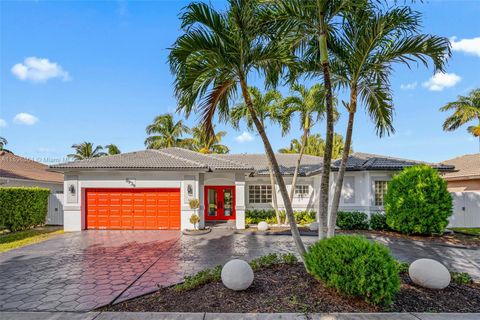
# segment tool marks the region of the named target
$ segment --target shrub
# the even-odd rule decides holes
[[[336,223],[339,228],[345,230],[361,230],[369,228],[368,217],[366,213],[360,212],[353,212],[339,211],[337,217],[337,221]]]
[[[409,273],[408,272],[410,265],[409,263],[400,261],[396,261],[397,269],[399,274],[405,273]]]
[[[255,210],[246,210],[245,214],[246,216],[246,222],[250,224],[256,224],[262,221],[266,221],[272,218],[277,219],[276,218],[275,211],[270,209],[260,210]]]
[[[452,198],[447,189],[447,184],[445,180],[441,178],[436,170],[426,165],[420,165],[404,169],[401,173],[395,175],[388,185],[388,189],[384,201],[387,225],[392,229],[407,234],[426,234],[443,233],[448,223],[448,219],[452,213]]]
[[[310,211],[306,210],[308,211],[297,211],[294,213],[295,219],[298,224],[308,224],[313,222],[316,221],[316,212],[314,211]]]
[[[0,225],[13,232],[28,229],[32,227],[45,224],[46,217],[48,209],[48,198],[50,193],[49,189],[44,188],[10,187],[2,187],[0,190]]]
[[[200,221],[200,217],[196,214],[195,213],[191,215],[190,220],[189,218],[190,223],[194,225],[194,229],[196,229],[197,225]]]
[[[460,285],[471,284],[473,281],[472,277],[467,273],[463,272],[461,273],[453,271],[450,272],[451,276],[451,280],[452,282]]]
[[[370,218],[370,228],[374,230],[387,230],[388,228],[388,226],[386,222],[386,216],[385,214],[377,213],[373,213]]]
[[[252,210],[246,210],[245,214],[246,216],[245,220],[247,224],[256,224],[262,221],[265,221],[270,224],[276,224],[277,222],[275,211],[272,209],[267,209],[259,210],[256,209]],[[300,224],[308,224],[316,220],[316,215],[315,211],[295,211],[294,214],[296,222]],[[286,214],[284,210],[279,211],[281,223],[285,223]]]
[[[391,304],[395,295],[400,289],[400,280],[397,267],[397,263],[386,247],[378,243],[372,242],[360,236],[352,236],[341,235],[316,242],[305,256],[305,261],[308,272],[318,279],[324,281],[327,286],[333,287],[342,292],[350,295],[363,297],[367,302],[375,304]]]

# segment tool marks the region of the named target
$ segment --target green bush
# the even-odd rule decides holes
[[[366,213],[360,212],[355,212],[339,211],[337,215],[337,221],[336,223],[339,228],[345,230],[363,230],[369,228],[368,217]]]
[[[294,214],[296,222],[299,224],[309,224],[315,221],[316,221],[316,212],[314,211],[296,211]]]
[[[262,221],[265,221],[270,224],[276,224],[277,222],[275,211],[272,209],[267,209],[259,210],[256,209],[252,210],[246,210],[245,214],[246,216],[245,220],[247,224],[256,224]],[[294,213],[295,219],[298,224],[308,224],[315,221],[316,217],[315,211],[295,211]],[[282,209],[279,213],[281,222],[285,224],[286,213]]]
[[[391,304],[395,295],[400,289],[400,280],[396,261],[385,246],[368,240],[359,236],[340,235],[316,242],[305,256],[305,263],[310,274],[322,281],[328,286],[350,295],[363,297],[367,302],[375,304]]]
[[[464,272],[460,273],[458,272],[452,271],[450,272],[451,276],[451,281],[454,283],[461,285],[471,284],[473,281],[472,276],[471,278],[470,274]]]
[[[2,187],[0,190],[0,225],[13,232],[28,229],[32,227],[45,224],[46,217],[48,209],[48,198],[50,193],[49,189],[33,187],[35,188],[19,187]]]
[[[426,165],[420,165],[404,169],[401,173],[395,175],[388,185],[388,189],[384,199],[384,204],[387,224],[391,229],[408,234],[426,234],[443,233],[448,223],[448,219],[452,213],[452,198],[447,189],[447,184],[445,180],[441,178],[436,170]]]
[[[388,226],[386,222],[386,216],[385,214],[377,213],[373,213],[370,218],[370,228],[374,230],[387,230],[388,228]]]
[[[408,272],[410,265],[409,263],[400,261],[396,261],[397,265],[397,269],[399,274],[405,273],[409,273]]]

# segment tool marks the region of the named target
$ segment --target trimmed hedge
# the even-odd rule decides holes
[[[400,289],[400,280],[398,272],[398,263],[391,255],[387,247],[359,236],[338,235],[334,237],[316,242],[305,256],[305,262],[308,272],[328,286],[350,295],[363,297],[367,302],[374,304],[391,304],[396,294]]]
[[[404,169],[401,173],[394,176],[389,183],[387,192],[384,199],[384,204],[386,215],[386,222],[391,229],[408,234],[426,234],[443,233],[448,224],[448,219],[452,213],[452,198],[447,189],[447,184],[445,180],[441,178],[437,171],[429,166],[423,165],[419,165]]]
[[[245,215],[247,224],[256,224],[262,221],[265,221],[270,224],[276,224],[277,222],[275,211],[272,209],[267,209],[259,210],[256,209],[252,210],[246,210]],[[295,219],[298,224],[308,224],[315,221],[316,217],[315,211],[310,211],[295,211],[294,213]],[[280,218],[282,223],[286,222],[285,221],[286,215],[285,211],[280,211]]]
[[[373,213],[370,218],[370,228],[374,230],[388,230],[388,226],[386,222],[386,216],[385,214],[377,213]]]
[[[2,187],[0,190],[0,226],[1,226],[13,232],[28,229],[32,227],[45,224],[46,217],[48,209],[48,198],[50,193],[50,189],[33,187],[34,188],[22,187]]]
[[[366,213],[353,211],[351,212],[343,211],[339,211],[337,215],[337,221],[336,223],[339,228],[345,230],[365,230],[369,228],[368,217]]]

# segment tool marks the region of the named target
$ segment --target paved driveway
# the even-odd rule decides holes
[[[242,234],[236,234],[228,230],[216,229],[208,235],[194,237],[180,236],[180,232],[166,231],[87,231],[75,233],[67,233],[43,242],[0,254],[0,311],[84,311],[144,294],[155,290],[158,285],[167,286],[181,281],[185,275],[190,275],[202,269],[224,263],[233,258],[241,258],[247,260],[272,252],[295,252],[293,243],[290,236],[269,236]],[[459,271],[467,271],[480,279],[480,254],[478,250],[452,248],[439,245],[426,245],[409,241],[392,241],[388,239],[377,239],[390,246],[394,254],[400,259],[409,261],[422,257],[432,257]],[[305,237],[305,242],[309,244],[315,241],[317,237]]]

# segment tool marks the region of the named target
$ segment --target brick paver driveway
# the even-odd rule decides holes
[[[214,229],[211,233],[203,236],[181,236],[179,232],[167,231],[87,231],[75,233],[68,233],[40,243],[0,254],[0,311],[84,311],[144,294],[156,290],[158,285],[165,286],[174,284],[182,280],[185,275],[190,275],[204,268],[222,264],[233,258],[241,258],[247,260],[272,252],[295,252],[291,236],[268,236],[244,234],[238,234],[222,229]],[[424,257],[429,257],[439,260],[450,268],[470,273],[480,279],[480,250],[456,248],[433,244],[425,244],[403,240],[377,239],[389,246],[396,257],[408,261]],[[307,245],[315,241],[317,237],[303,237]]]

